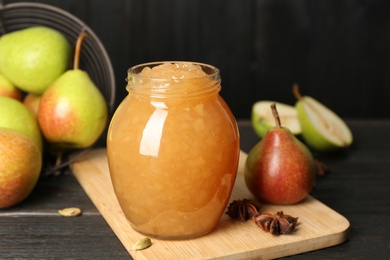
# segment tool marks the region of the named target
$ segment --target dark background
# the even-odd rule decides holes
[[[187,60],[208,63],[218,67],[221,71],[223,88],[221,94],[227,102],[238,119],[249,118],[253,102],[264,99],[270,99],[294,105],[295,101],[290,88],[295,81],[300,84],[301,92],[317,99],[345,118],[390,118],[390,1],[386,0],[128,0],[42,0],[32,2],[47,3],[61,8],[76,16],[86,23],[97,35],[105,46],[110,57],[115,72],[117,89],[117,105],[125,97],[126,73],[128,68],[139,63],[162,60]],[[26,1],[3,0],[3,4]]]

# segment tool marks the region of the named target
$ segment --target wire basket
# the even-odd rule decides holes
[[[75,44],[79,35],[83,31],[89,35],[83,42],[79,65],[80,69],[87,71],[90,77],[102,93],[106,100],[110,117],[114,111],[115,97],[115,78],[114,73],[110,59],[102,43],[93,31],[82,21],[73,15],[59,8],[47,4],[22,2],[17,3],[3,4],[0,0],[0,35],[10,32],[34,26],[46,26],[57,30],[65,36],[71,44]],[[66,159],[59,165],[51,167],[50,171],[58,170],[68,165],[72,161],[80,157],[87,150],[79,150],[78,154],[74,154]]]

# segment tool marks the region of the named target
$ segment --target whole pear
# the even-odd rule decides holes
[[[295,137],[288,129],[281,126],[280,121],[275,104],[271,105],[276,121],[276,126],[270,129],[259,143],[254,146],[248,154],[245,165],[244,173],[246,185],[252,194],[264,202],[274,204],[293,204],[302,201],[311,191],[314,184],[315,176],[315,166],[313,156],[306,146]]]
[[[0,96],[5,96],[13,98],[17,100],[21,100],[22,98],[22,92],[9,81],[4,75],[0,74]]]
[[[0,208],[5,208],[13,206],[24,200],[31,192],[36,185],[39,177],[42,166],[42,156],[40,150],[32,139],[23,134],[16,131],[4,128],[0,128]]]
[[[0,127],[11,129],[22,133],[33,139],[41,151],[43,146],[42,135],[36,118],[27,108],[24,104],[19,101],[12,98],[6,97],[0,97]]]
[[[108,114],[106,101],[99,90],[90,78],[87,72],[78,69],[78,62],[82,39],[87,35],[81,34],[76,45],[74,69],[69,70],[59,77],[45,92],[41,97],[38,115],[38,121],[43,134],[50,143],[59,148],[85,148],[90,146],[99,138],[106,126]]]
[[[22,90],[29,93],[42,94],[50,84],[64,72],[68,69],[71,49],[68,41],[59,31],[45,26],[35,26],[7,33],[0,38],[0,72],[10,80],[15,85]]]

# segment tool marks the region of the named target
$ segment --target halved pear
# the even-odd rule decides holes
[[[275,103],[278,108],[279,117],[284,127],[288,128],[295,136],[301,133],[301,127],[298,118],[297,112],[295,107],[285,104],[273,101],[267,100],[257,101],[253,106],[252,109],[251,119],[253,128],[256,134],[261,137],[264,137],[267,131],[272,128],[276,125],[274,117],[270,108],[271,104]]]
[[[313,98],[308,96],[301,96],[298,90],[298,86],[294,85],[293,90],[294,94],[298,100],[296,103],[296,108],[298,113],[298,117],[302,130],[302,137],[308,146],[320,152],[329,152],[348,147],[352,144],[353,138],[352,132],[345,122],[333,111]]]

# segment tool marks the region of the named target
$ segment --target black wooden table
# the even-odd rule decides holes
[[[350,222],[349,238],[345,243],[329,248],[293,256],[289,258],[299,259],[387,259],[390,255],[390,120],[350,120],[348,122],[354,134],[354,144],[347,151],[332,155],[316,155],[316,157],[330,166],[331,170],[328,174],[317,179],[317,184],[312,194],[317,199],[321,201],[347,218]],[[31,196],[21,204],[12,208],[0,210],[0,259],[129,259],[130,256],[70,172],[60,176],[54,176],[40,181]],[[242,149],[247,152],[260,139],[254,134],[249,121],[239,121]],[[66,218],[59,215],[56,211],[66,207],[80,207],[83,211],[82,216],[71,218]]]

